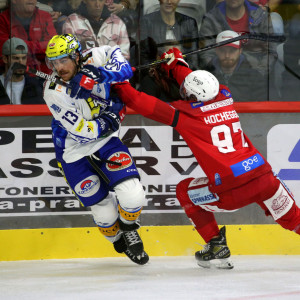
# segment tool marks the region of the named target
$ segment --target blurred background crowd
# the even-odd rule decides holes
[[[56,34],[72,33],[76,35],[84,49],[104,45],[119,45],[124,56],[135,67],[148,64],[159,59],[162,53],[172,47],[178,47],[186,55],[186,60],[193,70],[204,69],[213,73],[221,83],[230,87],[235,102],[264,101],[299,101],[300,65],[300,0],[153,0],[39,0],[0,0],[0,51],[2,52],[0,64],[0,104],[44,104],[42,93],[43,80],[25,73],[24,70],[12,70],[13,63],[18,62],[40,71],[51,74],[45,63],[45,51],[48,41]],[[178,85],[173,79],[166,76],[158,65],[136,71],[130,82],[138,89],[168,102],[179,99]],[[245,39],[206,51],[199,50],[204,47],[236,37],[245,33],[283,35],[287,38],[281,43],[271,43],[263,41]]]

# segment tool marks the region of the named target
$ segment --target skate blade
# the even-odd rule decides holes
[[[233,269],[234,267],[232,262],[230,258],[225,258],[227,259],[216,259],[208,261],[201,261],[197,260],[197,264],[201,267],[205,268],[218,269]]]

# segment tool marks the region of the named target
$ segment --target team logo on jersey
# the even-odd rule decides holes
[[[75,193],[82,197],[90,197],[97,193],[100,187],[100,181],[98,177],[94,175],[93,175],[86,178],[80,182],[75,186]]]
[[[130,167],[133,163],[131,156],[128,153],[124,152],[116,152],[108,158],[108,160],[114,162],[121,163],[121,165],[122,166],[111,163],[107,163],[106,166],[109,171],[117,171]]]
[[[246,159],[231,166],[230,166],[232,170],[235,177],[239,176],[252,170],[257,168],[265,163],[263,159],[260,154],[256,154]]]
[[[228,97],[232,97],[231,93],[227,90],[226,89],[222,89],[220,92],[225,96]]]

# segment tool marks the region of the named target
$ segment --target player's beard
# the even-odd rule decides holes
[[[76,72],[73,73],[69,71],[63,70],[62,70],[58,72],[59,77],[61,77],[63,81],[64,80],[66,82],[70,80],[75,76]]]

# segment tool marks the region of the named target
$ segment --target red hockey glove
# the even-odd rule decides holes
[[[186,66],[189,67],[188,63],[183,59],[183,55],[181,51],[177,48],[173,48],[168,51],[162,54],[161,59],[169,59],[169,61],[165,63],[162,63],[161,66],[166,72],[169,76],[169,71],[175,67],[178,63]]]

